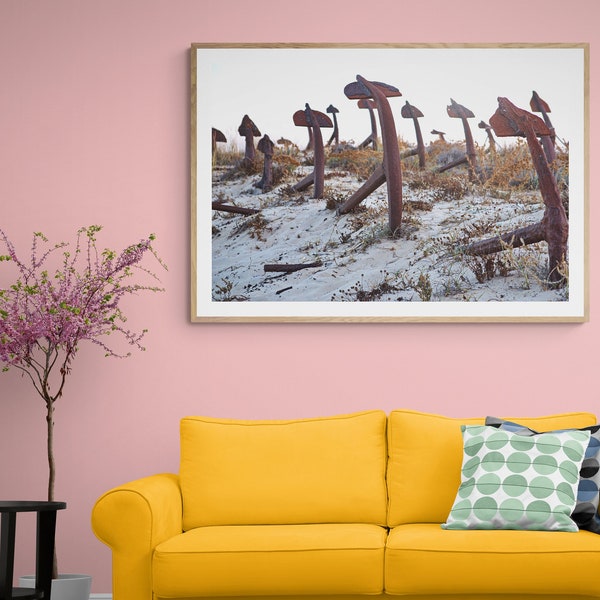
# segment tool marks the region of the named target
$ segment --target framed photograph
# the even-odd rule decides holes
[[[587,257],[589,74],[589,46],[585,44],[394,45],[259,44],[193,44],[191,48],[191,318],[193,322],[341,321],[424,322],[579,322],[588,320]]]

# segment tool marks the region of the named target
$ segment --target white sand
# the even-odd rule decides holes
[[[444,198],[434,190],[410,190],[405,182],[403,191],[404,213],[400,235],[395,239],[391,237],[387,223],[387,193],[385,183],[351,213],[341,216],[326,206],[326,200],[312,199],[313,188],[287,195],[280,191],[291,183],[283,183],[267,194],[253,186],[259,176],[220,182],[223,171],[214,171],[213,198],[243,207],[261,209],[258,216],[245,216],[213,211],[213,301],[230,300],[287,302],[376,300],[382,302],[456,301],[460,302],[565,301],[568,289],[548,290],[542,281],[547,268],[547,246],[543,243],[493,255],[505,264],[502,275],[497,268],[494,277],[480,284],[469,264],[475,259],[461,255],[460,248],[465,242],[466,231],[474,231],[470,242],[541,220],[544,207],[539,192],[514,191],[481,195],[481,186],[475,187],[460,200]],[[345,199],[362,185],[353,175],[342,176],[337,170],[334,176],[325,180],[325,195]],[[263,265],[278,263],[308,263],[321,260],[322,266],[300,270],[290,274],[265,273]],[[410,208],[413,201],[426,202],[432,210]],[[302,166],[292,184],[313,169]],[[479,233],[483,223],[488,225],[487,230]],[[448,177],[464,177],[457,173]]]

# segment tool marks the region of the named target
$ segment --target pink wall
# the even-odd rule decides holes
[[[479,0],[357,1],[341,0],[288,2],[276,0],[0,0],[0,224],[20,246],[27,248],[32,230],[42,230],[54,240],[68,238],[81,225],[104,224],[103,245],[121,247],[152,231],[158,234],[157,246],[170,268],[164,279],[167,293],[135,299],[132,323],[149,327],[148,350],[125,361],[105,359],[96,347],[83,346],[56,415],[58,475],[57,495],[70,505],[59,517],[59,548],[62,571],[92,573],[95,592],[110,592],[110,555],[89,530],[89,515],[95,498],[113,485],[154,472],[178,470],[178,421],[183,415],[200,414],[246,418],[282,418],[353,411],[373,407],[406,407],[458,416],[489,413],[538,414],[577,409],[599,412],[597,349],[600,327],[595,318],[597,233],[600,229],[594,200],[600,177],[594,165],[599,146],[596,85],[600,75],[596,51],[600,5],[596,0],[506,0],[501,3],[483,3]],[[191,325],[189,319],[188,49],[192,41],[292,42],[591,42],[590,322],[586,324],[285,324]],[[0,498],[44,498],[45,482],[43,405],[26,382],[13,372],[0,376]],[[31,524],[25,519],[16,571],[31,571]]]

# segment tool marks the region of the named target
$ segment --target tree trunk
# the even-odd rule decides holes
[[[49,471],[48,486],[48,501],[54,501],[55,473],[55,462],[53,449],[54,427],[54,402],[50,399],[46,400],[47,413],[46,417],[47,425],[47,455]]]
[[[48,501],[54,501],[55,476],[56,474],[54,452],[54,401],[50,398],[46,398],[47,416],[46,414],[47,428],[47,454],[49,471],[48,484]],[[58,578],[58,570],[56,549],[55,545],[52,572],[52,578],[54,579]]]

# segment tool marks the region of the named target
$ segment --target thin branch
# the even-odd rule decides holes
[[[55,401],[62,396],[62,391],[66,381],[66,377],[69,371],[67,364],[71,360],[72,356],[72,351],[69,351],[65,357],[60,370],[61,376],[61,382],[58,390],[56,394],[52,400]]]
[[[35,379],[31,373],[30,370],[16,363],[11,365],[13,367],[21,371],[27,375],[30,379],[35,389],[38,393],[43,399],[43,393],[41,389],[38,385]],[[39,379],[39,374],[34,370]]]

